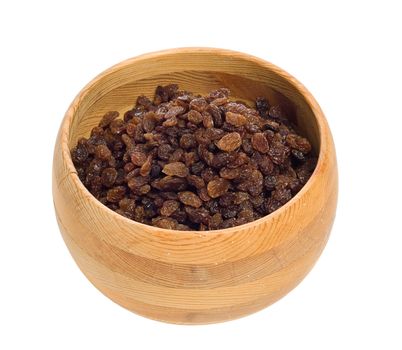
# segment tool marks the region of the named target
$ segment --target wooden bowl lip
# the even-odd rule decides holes
[[[121,222],[125,225],[134,227],[130,232],[134,233],[139,229],[150,229],[157,233],[175,235],[200,236],[200,234],[211,235],[231,234],[260,225],[269,220],[273,220],[287,210],[294,203],[304,196],[315,184],[318,177],[323,171],[324,159],[327,155],[331,141],[326,135],[331,132],[323,112],[313,96],[302,83],[281,68],[265,60],[252,55],[237,51],[219,48],[203,47],[184,47],[162,50],[143,54],[122,61],[105,70],[94,78],[80,91],[71,104],[66,112],[60,128],[67,131],[61,134],[60,140],[62,151],[62,156],[68,170],[68,174],[77,188],[85,193],[88,200],[100,210],[113,217],[113,219]],[[161,228],[137,222],[121,215],[110,209],[95,198],[83,184],[79,178],[75,167],[72,161],[69,147],[68,146],[68,137],[75,112],[76,106],[85,95],[97,84],[98,80],[112,74],[122,68],[128,66],[132,65],[139,61],[147,60],[169,55],[186,54],[190,53],[201,53],[227,57],[231,56],[260,65],[262,68],[270,70],[284,79],[288,82],[298,91],[312,111],[318,126],[320,148],[316,166],[312,174],[309,179],[299,192],[289,201],[281,207],[273,212],[261,218],[251,222],[233,227],[224,229],[203,231],[187,230],[181,231]]]

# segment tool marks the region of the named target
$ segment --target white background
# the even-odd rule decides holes
[[[155,1],[2,1],[0,7],[0,114],[0,196],[1,200],[0,239],[0,349],[271,349],[402,349],[402,297],[402,236],[401,221],[402,95],[401,12],[396,1],[340,1],[334,2],[314,1]],[[313,94],[323,108],[333,132],[337,149],[340,175],[340,192],[337,216],[329,243],[315,268],[297,288],[276,304],[256,314],[234,321],[210,326],[179,326],[160,323],[137,316],[114,304],[95,289],[79,271],[69,254],[58,231],[51,196],[51,170],[53,146],[62,117],[72,99],[85,84],[101,71],[126,58],[151,51],[182,46],[212,46],[242,51],[273,62],[298,78]]]

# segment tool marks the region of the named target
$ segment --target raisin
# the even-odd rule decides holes
[[[263,133],[255,133],[252,137],[251,139],[251,143],[254,149],[261,153],[267,153],[269,150],[269,145],[268,141]]]
[[[142,106],[148,109],[152,104],[151,100],[149,100],[145,95],[141,95],[137,97],[136,104],[137,108],[138,106]]]
[[[193,148],[197,146],[197,142],[195,136],[191,134],[185,134],[181,136],[180,141],[180,147],[187,149]]]
[[[203,117],[200,112],[199,112],[195,110],[190,110],[187,114],[187,120],[196,125],[200,124],[203,120]]]
[[[229,184],[228,180],[222,178],[218,178],[209,182],[207,186],[208,195],[212,198],[216,198],[222,196],[229,188]]]
[[[197,195],[192,192],[188,191],[183,191],[185,192],[179,192],[178,195],[178,199],[184,204],[193,207],[198,208],[202,205],[202,201],[201,200]]]
[[[177,177],[171,176],[165,176],[164,178],[155,180],[151,183],[152,186],[159,190],[166,191],[182,191],[186,189],[187,187],[187,182],[185,179]]]
[[[197,189],[201,189],[201,188],[205,187],[205,183],[203,179],[199,176],[195,175],[190,175],[186,177],[189,184],[193,186]]]
[[[218,229],[221,225],[223,222],[222,215],[219,213],[213,214],[209,221],[209,229],[214,230]]]
[[[274,106],[270,107],[269,112],[269,116],[274,119],[283,119],[284,117],[283,112],[280,106],[276,105],[278,106]]]
[[[289,152],[289,149],[281,143],[279,142],[274,142],[276,143],[272,144],[268,152],[268,154],[273,163],[280,165],[284,163],[286,159]]]
[[[112,154],[108,147],[105,145],[97,145],[95,151],[95,157],[100,160],[106,161],[111,159]]]
[[[240,175],[240,169],[238,168],[225,168],[227,167],[220,169],[220,177],[224,178],[225,179],[234,179],[239,177]]]
[[[126,126],[123,120],[119,119],[116,119],[112,121],[109,126],[110,128],[111,133],[115,135],[119,135],[123,133],[123,132],[126,128]]]
[[[155,127],[156,123],[154,114],[153,112],[149,112],[144,116],[143,121],[143,128],[145,132],[149,133],[153,131]]]
[[[191,172],[196,175],[199,175],[204,168],[205,167],[204,163],[199,161],[199,162],[194,163],[191,167]]]
[[[231,112],[227,112],[226,115],[226,122],[231,124],[237,127],[243,126],[243,125],[247,124],[247,118],[244,116],[240,114]]]
[[[112,121],[116,119],[119,115],[119,112],[115,111],[109,111],[111,112],[107,112],[102,118],[98,125],[103,128],[108,127]]]
[[[257,97],[256,100],[256,108],[259,113],[261,117],[265,118],[268,117],[268,113],[270,108],[270,105],[268,101],[265,97]]]
[[[161,209],[160,210],[161,215],[166,216],[170,216],[180,207],[180,203],[178,201],[174,200],[167,200],[165,201],[164,201]]]
[[[215,168],[221,168],[227,165],[232,161],[233,161],[235,156],[225,152],[221,152],[213,156],[211,163],[211,167],[212,166]]]
[[[208,105],[207,101],[203,98],[196,98],[191,101],[189,105],[190,109],[195,110],[201,113],[208,107]]]
[[[117,203],[124,198],[126,190],[127,189],[123,186],[118,186],[108,190],[107,195],[107,199],[108,201],[113,203]]]
[[[293,149],[301,152],[305,154],[309,153],[311,150],[311,146],[308,140],[307,139],[297,135],[293,134],[288,134],[286,137],[286,143]]]
[[[116,180],[117,176],[117,172],[115,168],[105,168],[102,172],[101,179],[101,183],[106,187],[112,187]]]
[[[219,205],[222,207],[227,207],[234,204],[235,200],[236,200],[236,193],[230,192],[222,195],[219,199]]]
[[[271,198],[281,203],[282,204],[284,204],[290,200],[292,196],[290,189],[284,188],[285,187],[280,187],[273,191],[272,194]]]
[[[201,176],[204,181],[208,182],[217,177],[216,172],[211,168],[206,168],[201,172]]]
[[[211,200],[211,197],[209,195],[206,187],[202,187],[204,188],[198,189],[198,194],[201,200],[205,202],[207,202]]]
[[[197,209],[192,207],[186,206],[185,207],[185,211],[188,216],[189,220],[193,222],[198,224],[202,223],[208,225],[210,217],[208,210],[204,208],[199,208]]]
[[[211,116],[215,127],[221,127],[223,123],[222,115],[220,109],[216,105],[210,104],[207,108],[206,110]]]
[[[131,162],[136,165],[138,166],[142,166],[147,160],[147,155],[143,152],[138,151],[134,151],[131,155]]]
[[[199,160],[198,154],[195,152],[186,152],[184,155],[184,161],[186,166],[189,167],[197,161]]]
[[[167,175],[171,176],[186,177],[189,173],[189,171],[187,167],[184,163],[180,162],[172,162],[174,163],[169,163],[165,165],[162,171],[164,173]]]
[[[176,162],[181,161],[182,158],[184,154],[184,151],[181,149],[176,149],[171,155],[169,158],[169,162],[172,163]]]
[[[152,157],[153,156],[149,155],[146,160],[142,165],[140,171],[140,175],[142,176],[146,176],[150,174],[152,165]]]
[[[291,152],[292,158],[297,162],[303,163],[306,159],[305,155],[301,151],[294,149],[292,149]]]
[[[141,191],[141,187],[145,185],[149,182],[149,177],[145,176],[137,176],[129,179],[127,182],[128,187],[135,193],[140,193]]]
[[[120,209],[124,211],[125,212],[134,212],[135,206],[135,200],[128,198],[124,198],[119,201],[119,205]]]
[[[232,132],[232,133],[227,134],[220,139],[217,143],[217,147],[223,151],[228,152],[234,151],[235,150],[241,146],[242,142],[242,140],[240,134],[236,132]]]
[[[157,227],[165,229],[176,229],[178,225],[177,221],[171,218],[159,217],[156,218],[152,220],[152,224]]]
[[[236,217],[239,211],[239,207],[235,205],[231,205],[226,207],[225,207],[221,209],[221,213],[223,218],[226,219],[232,218]]]
[[[265,190],[271,191],[275,189],[277,183],[277,179],[276,176],[272,176],[274,175],[265,177],[264,182],[264,187],[267,189]]]
[[[89,157],[89,153],[87,148],[85,145],[79,144],[72,150],[72,159],[75,165],[80,164],[81,164],[85,162],[88,158]]]
[[[248,155],[252,155],[254,152],[254,150],[251,142],[250,139],[246,138],[242,140],[242,148],[244,152]]]
[[[202,116],[203,118],[203,126],[208,129],[209,128],[213,128],[214,126],[214,124],[212,116],[207,112],[203,112]]]
[[[163,144],[158,147],[158,153],[157,153],[159,158],[163,160],[168,160],[173,151],[173,147],[168,144]]]
[[[177,125],[178,121],[176,117],[174,116],[170,118],[163,122],[162,125],[165,127],[172,127],[176,125]]]

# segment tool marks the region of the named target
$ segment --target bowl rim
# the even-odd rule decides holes
[[[273,220],[284,212],[314,186],[318,174],[322,173],[329,144],[331,139],[328,135],[330,132],[327,121],[318,103],[313,96],[302,83],[281,68],[264,59],[252,55],[237,51],[226,49],[207,47],[180,47],[151,52],[129,58],[118,63],[110,67],[99,74],[83,87],[71,103],[64,116],[60,129],[66,131],[61,133],[60,139],[61,155],[66,166],[67,170],[67,176],[70,176],[76,187],[84,193],[94,206],[112,216],[113,220],[119,221],[127,227],[132,226],[133,230],[128,230],[134,234],[138,229],[152,229],[162,234],[172,234],[196,236],[203,234],[210,236],[215,234],[229,234],[248,229],[261,224],[266,221]],[[226,57],[230,56],[254,63],[274,72],[288,82],[293,88],[299,92],[312,112],[318,125],[319,147],[319,152],[316,166],[310,178],[297,194],[277,210],[256,220],[240,225],[223,229],[202,231],[190,230],[178,230],[166,229],[138,222],[120,215],[103,204],[91,194],[81,181],[78,176],[76,169],[73,163],[68,145],[68,138],[76,107],[84,97],[97,83],[101,79],[109,75],[126,66],[129,66],[137,62],[156,58],[167,55],[180,54],[188,54],[190,53],[202,53]]]

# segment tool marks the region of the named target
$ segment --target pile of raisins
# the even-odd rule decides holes
[[[229,99],[230,91],[224,87],[203,96],[179,90],[177,85],[157,86],[153,102],[145,96],[139,96],[133,109],[126,112],[123,119],[119,118],[119,112],[112,111],[105,114],[97,127],[93,127],[89,139],[81,138],[70,152],[80,180],[100,202],[123,216],[142,223],[168,229],[185,230],[211,230],[228,228],[253,221],[271,213],[289,201],[308,180],[316,165],[316,158],[312,155],[310,143],[307,139],[298,135],[280,106],[271,106],[267,99],[262,97],[256,99],[255,109],[241,102],[234,102]]]

